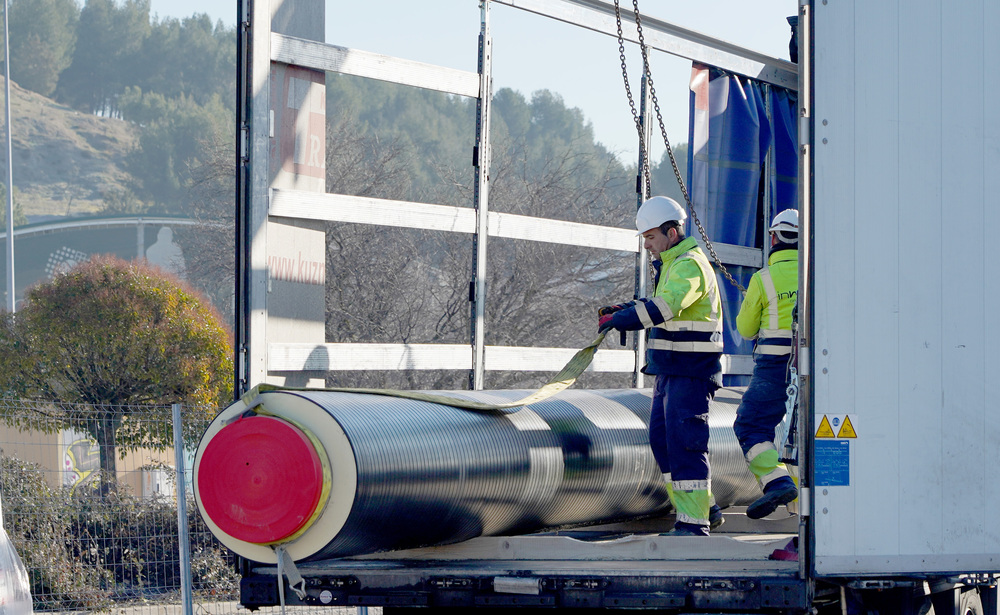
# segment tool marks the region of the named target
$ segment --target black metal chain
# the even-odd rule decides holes
[[[716,265],[729,282],[745,294],[746,290],[732,275],[726,268],[717,254],[694,208],[668,138],[657,97],[649,63],[647,48],[645,44],[638,4],[638,0],[633,0],[634,14],[644,71],[652,102],[669,159],[687,207],[709,253]],[[639,170],[643,174],[648,195],[651,190],[649,159],[649,151],[646,146],[641,123],[634,102],[627,71],[619,0],[614,1],[617,25],[617,32],[622,71],[625,87],[634,121],[639,135],[640,147],[645,155],[641,156],[644,161],[643,168]]]
[[[647,196],[651,193],[651,184],[648,151],[641,119],[635,105],[628,76],[620,10],[618,0],[615,1],[618,43],[620,60],[625,89],[632,115],[639,139],[640,150],[643,154],[640,158],[642,167],[639,172],[644,182]]]

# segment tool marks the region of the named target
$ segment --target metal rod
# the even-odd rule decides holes
[[[786,88],[793,89],[797,86],[797,66],[785,60],[776,58],[648,16],[642,16],[646,43],[652,49],[697,62],[713,66]],[[534,13],[611,36],[617,36],[614,5],[602,0],[491,0],[500,4]],[[638,43],[635,27],[624,30],[625,39]],[[634,19],[634,12],[624,7],[621,11],[624,21]]]
[[[251,64],[250,51],[252,34],[249,27],[251,6],[250,1],[246,0],[238,5],[236,72],[236,91],[235,162],[236,176],[234,202],[234,315],[234,346],[236,353],[234,364],[234,401],[248,390],[249,378],[246,359],[246,352],[249,344],[250,298],[250,272],[248,266],[250,259],[249,217],[250,211],[249,202],[252,185],[250,178],[249,154],[242,137],[248,128],[252,110],[248,90],[251,80]]]
[[[799,42],[799,155],[798,178],[800,222],[799,259],[799,327],[800,339],[799,358],[800,390],[799,394],[798,435],[800,493],[807,493],[813,486],[815,439],[810,436],[814,433],[814,415],[810,410],[816,407],[812,371],[816,355],[815,340],[816,314],[812,296],[817,274],[814,259],[814,235],[811,228],[815,202],[813,181],[815,161],[813,155],[812,137],[815,129],[813,111],[814,103],[813,78],[813,30],[811,2],[800,0],[797,38]],[[808,580],[811,571],[808,562],[812,562],[815,545],[815,532],[808,529],[812,522],[811,500],[804,497],[799,509],[800,523],[800,575]]]
[[[188,528],[188,519],[186,501],[186,485],[185,474],[184,445],[181,426],[181,404],[172,404],[173,440],[175,458],[175,474],[176,478],[175,493],[177,500],[178,540],[181,587],[182,607],[184,615],[193,615],[192,588],[192,575],[190,555],[190,542]]]
[[[137,230],[137,248],[136,252],[137,258],[145,258],[145,227],[143,217],[138,218],[136,226]]]
[[[324,71],[358,76],[469,97],[477,97],[479,93],[479,75],[475,73],[349,48],[272,32],[271,37],[271,57],[272,61]]]
[[[4,0],[4,34],[5,56],[5,113],[6,121],[5,126],[6,138],[7,160],[6,190],[7,194],[6,221],[7,234],[6,247],[7,275],[6,283],[7,305],[7,310],[12,313],[16,311],[15,302],[14,253],[14,240],[12,158],[12,139],[10,93],[10,61],[8,20],[9,4],[8,0]]]
[[[484,386],[485,326],[487,244],[489,212],[488,201],[488,181],[490,150],[490,106],[492,93],[491,78],[491,39],[489,25],[489,0],[482,0],[481,5],[481,25],[478,68],[480,83],[480,90],[476,109],[477,115],[476,120],[477,128],[474,166],[477,171],[474,186],[473,204],[476,211],[476,230],[473,241],[474,253],[471,318],[473,362],[470,378],[470,389],[482,390]]]
[[[639,119],[643,133],[640,143],[638,163],[639,173],[637,180],[637,211],[645,200],[652,196],[648,193],[643,170],[652,165],[650,158],[652,126],[650,111],[650,93],[647,84],[647,78],[644,73],[641,79]],[[635,275],[635,285],[634,300],[646,296],[649,281],[647,264],[648,255],[641,238],[635,241],[638,245],[638,252],[636,256]],[[646,341],[645,336],[634,333],[633,338],[633,344],[635,355],[635,363],[632,379],[632,386],[636,388],[643,388],[645,384],[641,369],[645,362]],[[646,144],[645,150],[641,144]]]

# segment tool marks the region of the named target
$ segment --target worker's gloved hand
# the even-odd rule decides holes
[[[635,301],[629,301],[629,302],[602,307],[598,309],[599,316],[610,315],[618,311],[631,307],[635,305]]]
[[[598,334],[605,333],[614,328],[612,323],[613,319],[613,312],[604,314],[599,316],[599,323]]]

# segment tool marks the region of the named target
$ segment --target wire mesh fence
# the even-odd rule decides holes
[[[182,491],[176,479],[173,422],[170,406],[99,406],[0,399],[0,500],[4,529],[26,568],[35,612],[151,614],[181,614],[183,578],[180,554],[181,538],[177,498],[185,496],[191,583],[189,590],[194,613],[247,613],[238,604],[237,559],[208,530],[197,511],[189,484]],[[186,407],[182,411],[181,443],[188,478],[198,439],[217,409]],[[310,611],[332,613],[331,609]]]

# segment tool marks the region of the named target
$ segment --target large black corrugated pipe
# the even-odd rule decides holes
[[[275,563],[273,547],[281,543],[296,562],[455,542],[486,535],[500,535],[662,514],[669,508],[664,481],[648,446],[650,390],[571,390],[516,411],[496,412],[471,411],[424,401],[358,393],[277,390],[262,393],[250,402],[237,402],[222,412],[206,431],[195,458],[193,476],[197,505],[213,533],[229,548],[252,561]],[[714,493],[721,506],[749,504],[761,493],[746,466],[732,428],[740,392],[722,388],[710,408],[710,443]],[[491,404],[519,399],[524,391],[438,393]]]

